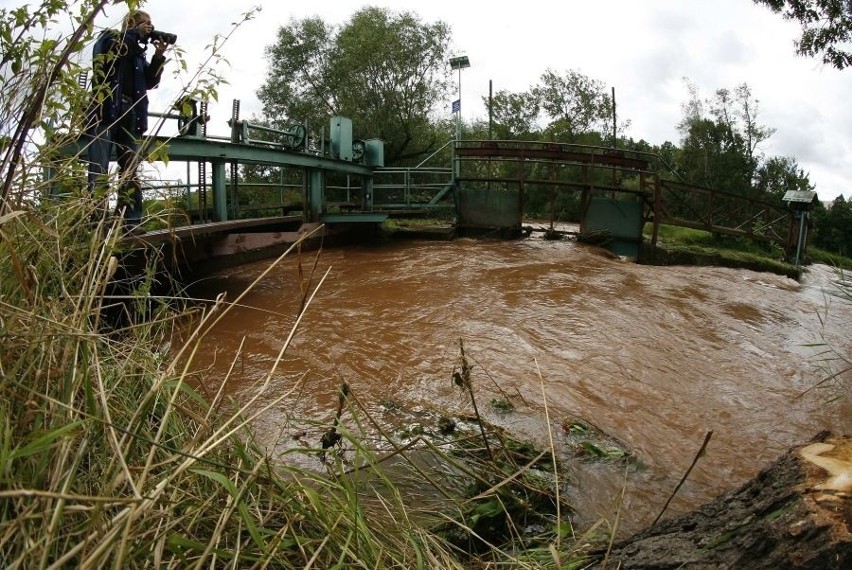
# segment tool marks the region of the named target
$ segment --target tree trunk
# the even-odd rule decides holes
[[[695,511],[667,520],[616,544],[610,553],[597,552],[596,568],[751,568],[852,568],[852,437],[833,437],[823,432],[808,444],[791,450],[740,488],[726,493]]]

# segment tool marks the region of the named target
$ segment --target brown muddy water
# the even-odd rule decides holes
[[[547,447],[548,435],[545,402],[557,447],[573,443],[559,426],[566,417],[583,419],[616,439],[635,456],[635,462],[571,460],[567,488],[579,528],[605,516],[611,522],[623,489],[619,536],[640,530],[654,519],[692,461],[707,431],[714,431],[706,453],[667,510],[666,516],[682,513],[747,480],[791,446],[801,443],[823,429],[852,434],[852,401],[837,389],[805,391],[825,376],[822,341],[846,355],[852,354],[852,306],[835,295],[837,278],[828,267],[814,266],[801,283],[771,274],[722,268],[641,266],[568,240],[546,241],[537,235],[518,241],[399,242],[327,249],[319,253],[311,286],[329,271],[279,363],[275,363],[292,330],[316,252],[302,253],[300,279],[298,256],[289,256],[276,266],[205,339],[195,363],[208,396],[221,388],[238,403],[248,402],[270,378],[251,411],[282,398],[251,423],[261,443],[285,460],[320,465],[314,455],[291,453],[300,445],[317,447],[336,410],[338,385],[345,380],[371,413],[391,423],[412,421],[398,411],[470,414],[471,405],[450,379],[459,361],[459,340],[475,366],[472,377],[480,410],[493,423],[509,427],[517,436]],[[235,299],[270,265],[268,261],[228,269],[201,282],[202,296]],[[508,413],[491,404],[494,399],[509,399],[516,409]]]

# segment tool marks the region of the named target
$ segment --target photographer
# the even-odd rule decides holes
[[[107,177],[111,152],[115,149],[119,167],[119,185],[118,208],[124,211],[125,229],[132,233],[141,233],[142,201],[141,185],[136,173],[139,163],[139,140],[148,127],[148,105],[147,90],[156,87],[159,83],[165,61],[164,53],[168,45],[160,36],[151,39],[154,28],[150,17],[145,11],[132,11],[125,17],[122,31],[106,30],[101,33],[93,48],[93,103],[87,121],[89,175],[88,182],[90,191],[108,186]],[[146,59],[146,49],[150,38],[156,50],[148,63]]]

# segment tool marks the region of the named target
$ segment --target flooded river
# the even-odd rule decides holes
[[[803,442],[821,430],[852,433],[852,404],[847,394],[831,403],[838,390],[806,390],[825,376],[821,342],[852,356],[852,307],[831,294],[836,276],[826,267],[815,267],[801,283],[776,275],[724,268],[643,266],[617,259],[572,241],[547,241],[537,235],[520,241],[397,242],[379,245],[343,247],[288,257],[275,267],[206,338],[195,368],[204,370],[204,390],[211,395],[225,382],[225,392],[241,403],[256,395],[260,383],[274,370],[258,405],[285,397],[252,422],[261,442],[274,452],[286,451],[300,438],[315,446],[337,407],[337,387],[346,380],[360,401],[379,416],[390,407],[470,413],[469,404],[450,379],[459,361],[459,341],[474,364],[473,380],[481,412],[496,423],[510,427],[521,436],[546,446],[545,398],[555,438],[567,437],[559,427],[564,417],[580,418],[614,437],[637,458],[633,469],[614,462],[583,461],[571,467],[570,493],[580,527],[602,516],[612,519],[616,503],[624,488],[620,535],[638,530],[653,520],[692,461],[708,430],[714,431],[708,449],[667,511],[667,516],[684,512],[747,480],[792,445]],[[203,294],[211,298],[225,291],[232,301],[270,264],[264,261],[226,270],[202,282]],[[304,289],[315,286],[327,274],[280,362],[275,363],[293,328]],[[506,413],[489,404],[494,398],[510,399],[517,411]],[[295,418],[317,418],[325,424],[306,427]]]

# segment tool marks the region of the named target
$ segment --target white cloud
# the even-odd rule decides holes
[[[616,89],[619,115],[632,121],[628,135],[657,144],[667,141],[678,142],[676,127],[681,118],[681,105],[689,97],[682,78],[687,76],[708,98],[717,89],[748,83],[761,104],[760,122],[778,130],[764,150],[771,154],[793,155],[808,172],[824,200],[842,193],[852,196],[847,174],[852,164],[852,107],[852,70],[842,72],[825,67],[815,60],[795,56],[793,42],[799,31],[798,26],[747,0],[644,0],[600,0],[596,2],[528,0],[521,4],[478,3],[442,0],[326,0],[322,2],[266,2],[257,18],[241,25],[222,51],[232,66],[218,69],[231,83],[221,88],[219,104],[212,106],[211,131],[226,133],[232,98],[240,99],[243,117],[261,111],[254,93],[265,79],[264,47],[274,43],[277,29],[292,19],[316,16],[340,24],[365,4],[415,12],[425,21],[443,20],[452,27],[455,51],[469,55],[472,67],[462,72],[462,97],[464,117],[488,117],[480,99],[487,97],[490,79],[494,90],[522,91],[535,84],[546,69],[579,71]],[[198,61],[214,34],[222,34],[258,1],[149,0],[145,5],[158,28],[176,32],[189,58]],[[153,99],[164,105],[174,91],[167,77]],[[124,6],[110,7],[109,18],[118,19]]]

